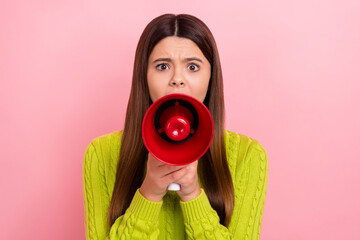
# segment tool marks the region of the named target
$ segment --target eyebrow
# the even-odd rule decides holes
[[[159,58],[155,60],[154,59],[153,63],[160,62],[164,62],[162,61],[168,62],[172,62],[171,58]],[[186,58],[185,57],[184,62],[194,61],[198,61],[202,63],[202,60],[198,58],[194,57],[189,57],[191,58]]]

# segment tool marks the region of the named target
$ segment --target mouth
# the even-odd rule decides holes
[[[171,91],[173,92],[169,92],[164,95],[177,94],[181,94],[191,96],[189,94],[179,91]]]

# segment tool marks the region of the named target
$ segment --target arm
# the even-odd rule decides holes
[[[142,196],[138,189],[135,194],[131,203],[124,215],[120,216],[110,228],[107,226],[106,221],[109,204],[111,199],[106,182],[104,166],[99,143],[95,141],[88,145],[84,158],[84,167],[83,169],[85,218],[86,236],[86,240],[95,239],[109,239],[113,240],[118,239],[156,239],[159,233],[158,224],[158,219],[162,202],[153,202],[149,201]]]
[[[216,211],[212,208],[206,195],[203,189],[198,197],[188,202],[180,202],[184,217],[185,228],[188,238],[196,240],[205,239],[215,239],[219,240],[224,239],[259,239],[262,216],[264,205],[266,192],[268,165],[266,152],[259,143],[256,141],[250,145],[248,153],[244,160],[244,165],[235,175],[236,182],[234,182],[235,196],[235,202],[234,209],[230,224],[228,228],[219,223],[219,218]]]
[[[158,219],[162,203],[163,202],[152,202],[148,200],[142,196],[138,189],[135,194],[131,204],[123,216],[121,216],[117,219],[113,225],[110,230],[110,239],[145,239],[154,240],[158,238],[159,232],[158,223]]]

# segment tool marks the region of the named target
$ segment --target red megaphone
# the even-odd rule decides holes
[[[195,98],[182,94],[170,94],[159,99],[152,104],[147,111],[144,117],[142,125],[142,137],[145,145],[149,152],[158,160],[166,164],[179,166],[191,163],[202,157],[208,149],[212,140],[214,129],[212,116],[206,106]]]
[[[204,104],[192,97],[182,94],[170,94],[159,99],[152,104],[147,111],[144,117],[142,125],[142,137],[145,145],[149,152],[158,160],[166,164],[179,166],[189,164],[199,159],[205,154],[209,147],[213,137],[214,128],[211,114]],[[168,186],[168,190],[180,190],[180,184],[173,183]]]

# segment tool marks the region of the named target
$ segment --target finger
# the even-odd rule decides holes
[[[148,170],[152,172],[156,175],[160,177],[163,177],[174,172],[178,171],[178,170],[183,168],[185,166],[174,166],[163,163],[153,157],[149,157],[149,159],[147,165]],[[148,155],[151,156],[151,154]]]
[[[181,169],[186,168],[184,166],[177,169],[173,169],[175,170],[169,172],[162,176],[165,177],[171,174],[181,170]]]
[[[162,162],[161,162],[155,158],[150,154],[149,153],[149,158],[147,163],[147,167],[149,171],[156,173],[156,175],[161,176],[163,176],[172,171],[173,171],[177,170],[174,168],[170,168],[170,169],[167,167],[168,165]]]
[[[182,178],[188,173],[188,169],[185,167],[177,171],[170,174],[163,178],[163,182],[164,181],[168,184],[179,181]]]
[[[152,155],[153,154],[148,153],[148,164],[151,164],[151,166],[161,166],[165,164],[161,162]]]
[[[175,171],[183,167],[184,166],[175,166],[164,163],[160,161],[150,154],[149,154],[150,156],[148,160],[148,166],[150,163],[150,167],[155,168],[157,168],[157,171],[161,171],[164,175],[171,172]]]
[[[189,164],[189,166],[193,166],[197,167],[198,163],[198,160],[195,161]]]
[[[197,171],[198,163],[198,161],[195,161],[187,165],[190,171]]]
[[[163,177],[178,171],[188,166],[174,166],[165,164],[165,165],[158,167],[157,170],[159,174],[159,175]]]

